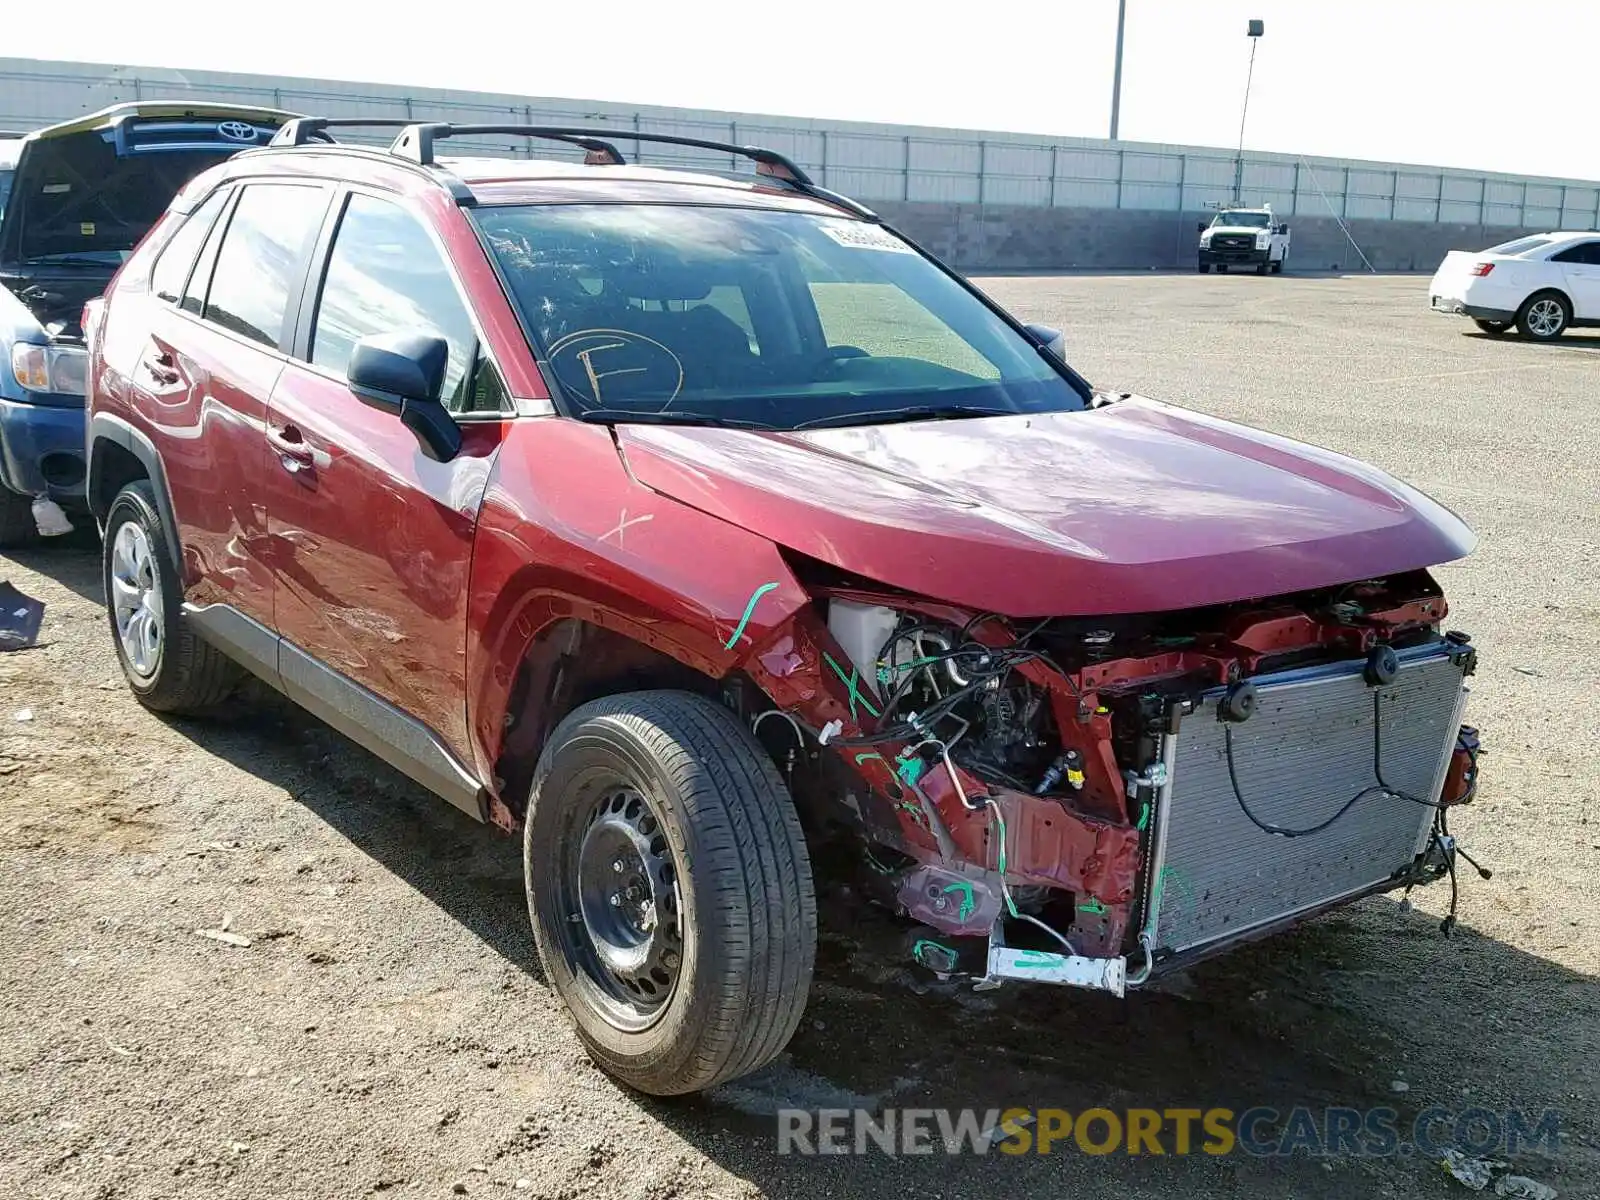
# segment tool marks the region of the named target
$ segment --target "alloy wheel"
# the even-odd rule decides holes
[[[137,522],[127,521],[118,528],[113,539],[110,578],[112,607],[119,641],[125,659],[134,674],[146,679],[155,675],[161,660],[164,625],[164,603],[158,565],[147,534]]]
[[[1565,313],[1559,301],[1551,297],[1546,297],[1536,301],[1528,307],[1527,316],[1529,330],[1534,336],[1544,338],[1553,337],[1561,331],[1565,322]]]

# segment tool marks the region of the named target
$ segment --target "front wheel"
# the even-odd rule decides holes
[[[758,1069],[778,1055],[795,1031],[806,1003],[815,957],[816,909],[807,850],[794,805],[770,758],[742,723],[724,707],[688,692],[656,691],[616,695],[579,707],[560,724],[542,752],[530,793],[524,831],[524,863],[530,918],[546,977],[568,1007],[581,1039],[599,1066],[630,1087],[656,1096],[697,1092]]]
[[[1564,332],[1571,320],[1571,306],[1564,296],[1555,292],[1541,292],[1529,297],[1518,312],[1517,325],[1523,336],[1535,341],[1553,341]]]
[[[137,699],[146,707],[158,712],[197,714],[219,705],[233,691],[241,671],[218,650],[198,637],[183,618],[178,573],[167,548],[150,483],[140,480],[125,487],[114,499],[107,514],[103,547],[103,580],[108,618],[124,676]]]
[[[1210,264],[1202,262],[1198,264],[1198,272],[1203,274],[1210,273]]]
[[[1274,274],[1281,274],[1284,268],[1286,258],[1286,254],[1271,263],[1271,272]]]
[[[1473,319],[1473,323],[1480,331],[1492,335],[1501,335],[1507,332],[1510,327],[1510,322],[1479,319]]]

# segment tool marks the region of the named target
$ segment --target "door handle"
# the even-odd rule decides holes
[[[176,368],[176,360],[171,352],[162,350],[153,353],[145,361],[146,369],[154,381],[161,385],[172,385],[178,383],[182,377]]]
[[[314,452],[299,429],[293,423],[279,427],[267,426],[267,440],[279,457],[280,465],[292,475],[310,469],[314,461]]]

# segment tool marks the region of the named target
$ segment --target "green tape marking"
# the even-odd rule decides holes
[[[965,921],[971,914],[975,907],[975,901],[972,883],[965,881],[959,881],[949,885],[943,889],[943,894],[960,893],[962,897],[957,916],[958,921]]]
[[[1077,906],[1078,910],[1093,915],[1102,915],[1106,913],[1107,909],[1096,897],[1090,896],[1087,900],[1081,903]]]
[[[1185,907],[1194,909],[1194,895],[1184,874],[1175,867],[1167,865],[1160,873],[1152,890],[1151,909],[1159,914],[1165,893],[1170,886],[1176,893],[1174,903],[1179,906],[1176,911],[1180,911]]]
[[[921,657],[907,663],[896,666],[879,661],[877,669],[877,675],[879,682],[886,684],[892,682],[896,672],[908,672],[924,666],[946,661],[941,657]]]
[[[859,674],[853,665],[848,676],[839,663],[825,650],[822,657],[848,688],[848,698],[852,719],[857,720],[857,703],[875,718],[881,714],[859,690]]]
[[[1019,952],[1013,962],[1013,966],[1018,969],[1033,970],[1047,970],[1057,967],[1065,961],[1063,956],[1049,952],[1028,950]]]
[[[896,771],[897,777],[907,786],[914,786],[925,772],[927,763],[919,756],[911,754],[901,760]]]
[[[858,752],[854,757],[854,761],[858,766],[868,761],[875,759],[888,763],[881,754],[875,751]]]
[[[906,801],[901,801],[896,806],[905,811],[913,819],[916,824],[924,829],[928,828],[927,819],[919,805]]]
[[[1151,811],[1151,807],[1149,803],[1145,802],[1142,807],[1139,819],[1136,826],[1137,830],[1142,832],[1147,828]]]
[[[772,581],[764,584],[755,589],[748,602],[741,618],[730,637],[725,644],[725,649],[732,650],[744,632],[752,617],[758,601],[767,593],[777,589],[780,585],[778,581]]]

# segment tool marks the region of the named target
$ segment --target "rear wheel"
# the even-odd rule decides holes
[[[107,515],[103,548],[103,579],[109,623],[125,678],[137,699],[147,708],[161,712],[197,714],[220,704],[234,690],[241,671],[217,649],[200,639],[183,619],[177,571],[168,552],[150,484],[143,480],[127,485],[114,499]]]
[[[1474,318],[1473,322],[1478,329],[1485,333],[1493,335],[1502,335],[1512,327],[1510,322],[1480,319]]]
[[[629,1086],[657,1096],[695,1092],[756,1070],[778,1055],[793,1034],[806,1004],[815,954],[816,912],[808,855],[794,805],[769,756],[730,711],[689,692],[657,691],[616,695],[578,708],[560,724],[543,751],[531,790],[524,829],[524,861],[530,916],[545,975],[571,1011],[579,1035],[598,1065]]]
[[[39,539],[37,525],[32,513],[32,501],[30,497],[13,492],[0,485],[0,548],[21,548],[35,544]]]
[[[1571,320],[1571,308],[1569,302],[1560,293],[1547,291],[1534,294],[1525,301],[1517,316],[1517,326],[1523,336],[1535,341],[1553,341],[1564,332]]]

